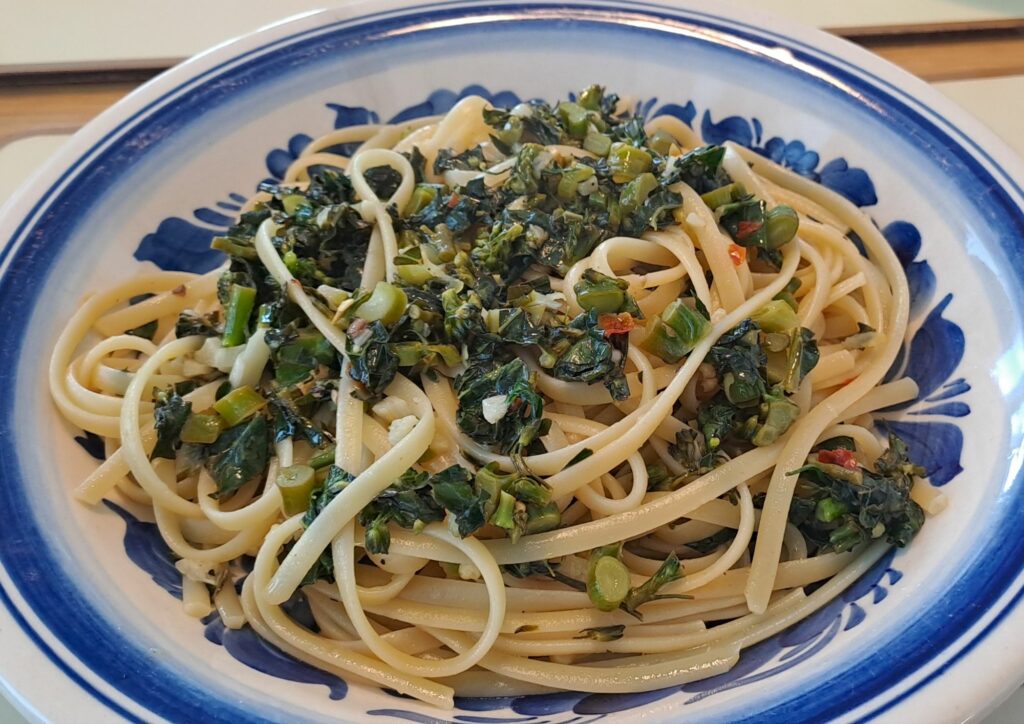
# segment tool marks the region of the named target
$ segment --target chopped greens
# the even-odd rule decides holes
[[[914,477],[924,475],[925,471],[909,459],[906,444],[894,435],[889,435],[889,446],[875,462],[873,470],[861,466],[855,458],[852,440],[832,439],[830,447],[822,447],[810,456],[806,465],[790,473],[799,476],[793,504],[790,511],[790,520],[801,532],[810,544],[820,552],[849,550],[871,540],[883,538],[890,543],[902,547],[909,543],[924,524],[924,511],[910,496]]]

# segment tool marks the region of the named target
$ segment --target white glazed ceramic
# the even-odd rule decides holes
[[[64,721],[409,721],[420,722],[757,721],[869,720],[960,721],[989,710],[1024,676],[1023,538],[1017,531],[1024,507],[1020,465],[1022,375],[1024,371],[1021,253],[1024,228],[1023,165],[974,121],[927,86],[863,51],[813,30],[713,4],[631,2],[485,3],[459,1],[407,7],[395,2],[367,3],[299,18],[211,50],[155,79],[85,128],[0,214],[0,423],[0,674],[30,717]],[[707,141],[739,141],[847,195],[876,219],[906,265],[914,297],[912,336],[898,370],[919,380],[922,399],[879,416],[882,425],[900,433],[950,497],[950,509],[928,523],[910,548],[884,560],[858,584],[814,617],[747,651],[734,671],[713,680],[642,695],[558,695],[495,700],[459,700],[455,712],[439,712],[409,700],[344,682],[293,662],[251,635],[185,617],[173,595],[178,584],[166,550],[150,525],[117,508],[74,504],[68,492],[96,463],[94,444],[60,420],[48,397],[44,372],[52,341],[85,292],[148,267],[206,270],[218,262],[206,246],[260,180],[279,173],[310,138],[340,125],[441,112],[466,92],[486,94],[498,105],[529,97],[557,98],[594,81],[631,95],[645,114],[673,113],[701,130]]]

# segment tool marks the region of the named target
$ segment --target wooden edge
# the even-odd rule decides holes
[[[828,32],[858,42],[866,38],[890,38],[895,35],[905,37],[935,35],[968,35],[980,33],[1006,32],[1024,29],[1024,17],[986,20],[886,25],[848,26],[822,28]]]

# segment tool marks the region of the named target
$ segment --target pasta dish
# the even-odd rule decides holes
[[[505,696],[565,690],[606,693],[648,691],[723,673],[750,647],[813,613],[858,579],[892,546],[905,546],[944,503],[897,437],[879,438],[871,413],[917,396],[913,379],[883,380],[903,345],[909,310],[908,284],[896,256],[871,220],[845,198],[736,144],[708,145],[674,116],[640,118],[617,96],[595,85],[555,105],[533,100],[505,110],[471,95],[440,118],[343,128],[311,141],[280,182],[262,184],[228,232],[212,242],[227,261],[207,275],[145,271],[86,299],[57,341],[48,372],[53,399],[69,423],[104,438],[107,458],[74,492],[85,504],[113,498],[155,521],[181,572],[184,611],[201,618],[216,612],[230,629],[249,626],[274,646],[313,666],[449,708],[455,696]],[[296,602],[308,607],[313,624],[291,615]]]

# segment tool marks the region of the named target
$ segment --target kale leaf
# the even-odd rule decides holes
[[[431,477],[432,494],[435,501],[450,513],[460,536],[465,537],[471,534],[487,523],[496,503],[498,491],[485,489],[475,483],[474,476],[464,468],[458,465],[453,465]]]
[[[372,400],[380,397],[385,389],[393,380],[398,370],[398,358],[390,346],[390,334],[387,327],[379,320],[366,327],[364,332],[354,334],[351,326],[348,335],[347,350],[350,363],[350,376],[357,384],[356,395],[365,400]]]
[[[456,419],[461,430],[479,443],[490,446],[505,454],[524,450],[538,437],[546,432],[547,425],[543,417],[543,400],[534,387],[533,376],[520,358],[499,366],[491,362],[471,367],[456,379],[455,386],[459,401]],[[483,400],[504,397],[505,413],[493,423],[484,418]]]
[[[209,446],[207,468],[218,488],[218,494],[224,494],[235,490],[253,478],[265,471],[269,457],[269,433],[266,417],[258,414],[247,422],[235,426],[221,433],[217,440]]]
[[[159,458],[174,459],[176,450],[180,444],[180,437],[182,429],[191,411],[192,404],[186,401],[176,392],[172,390],[164,392],[158,392],[154,414],[154,423],[157,434],[157,441],[150,458]]]

